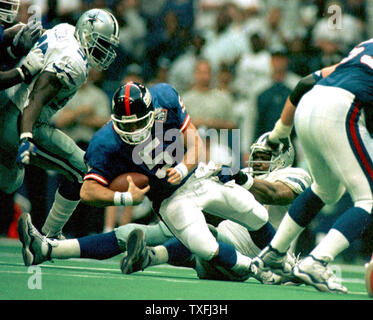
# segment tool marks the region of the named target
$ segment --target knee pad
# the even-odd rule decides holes
[[[187,246],[190,251],[202,259],[209,261],[210,260],[216,256],[216,253],[219,247],[219,245],[217,241],[212,235],[210,232],[207,232],[205,237],[203,234],[199,233],[199,236],[190,236],[188,240]]]

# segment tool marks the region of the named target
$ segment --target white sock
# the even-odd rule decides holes
[[[331,229],[328,233],[318,245],[314,248],[310,254],[317,259],[323,259],[323,257],[327,257],[333,260],[340,253],[344,250],[348,248],[350,243],[342,233],[335,229]]]
[[[81,255],[79,241],[76,239],[69,239],[67,240],[58,240],[60,241],[54,240],[52,244],[51,258],[65,259],[72,258],[80,258],[80,253]]]
[[[237,251],[236,250],[237,256],[237,260],[236,264],[232,267],[232,271],[233,271],[239,274],[246,274],[250,271],[250,267],[252,259],[244,255]]]
[[[286,214],[281,222],[279,227],[274,237],[271,242],[271,246],[276,249],[280,252],[286,252],[289,248],[292,242],[305,228],[300,226],[290,217],[288,213]]]
[[[76,201],[68,200],[61,196],[57,190],[55,197],[54,203],[42,228],[42,232],[49,237],[51,237],[57,234],[62,231],[62,229],[71,216],[74,211],[79,204],[80,200]]]
[[[151,248],[149,253],[150,255],[150,266],[162,264],[164,264],[168,262],[168,252],[165,246],[159,245],[160,246],[153,247]]]

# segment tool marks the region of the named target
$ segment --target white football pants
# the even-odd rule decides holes
[[[193,174],[185,184],[176,191],[173,195],[162,202],[159,212],[166,225],[177,238],[193,253],[206,260],[210,260],[215,254],[218,248],[218,244],[216,240],[209,230],[202,211],[227,219],[232,220],[242,225],[250,230],[257,230],[263,226],[268,220],[268,213],[264,206],[257,202],[251,193],[240,186],[235,184],[224,185],[216,181],[214,177],[198,179]]]
[[[353,94],[343,89],[326,86],[316,85],[313,89],[303,96],[297,108],[295,115],[295,127],[299,140],[302,145],[307,162],[313,179],[312,190],[327,204],[332,204],[337,202],[346,190],[356,205],[371,213],[372,208],[373,172],[373,140],[366,128],[365,117],[362,107]]]

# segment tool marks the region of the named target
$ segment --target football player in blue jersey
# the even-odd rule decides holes
[[[53,237],[59,237],[65,224],[77,206],[80,200],[79,193],[87,167],[84,161],[84,151],[78,147],[73,140],[49,123],[49,119],[71,99],[82,84],[86,81],[89,67],[104,70],[113,62],[116,56],[115,49],[119,43],[119,27],[116,19],[108,10],[98,9],[91,9],[82,14],[75,27],[66,23],[62,23],[44,32],[33,47],[31,53],[42,51],[44,59],[42,71],[33,78],[30,84],[21,83],[6,90],[7,99],[0,102],[1,114],[0,131],[4,133],[0,137],[0,190],[9,194],[14,192],[22,185],[26,165],[32,164],[43,169],[58,171],[64,177],[57,190],[54,202],[42,229],[43,233]]]
[[[22,82],[29,84],[37,73],[41,70],[44,61],[44,57],[41,50],[34,51],[27,55],[25,59],[19,67],[11,68],[8,66],[12,66],[28,53],[34,44],[38,39],[42,31],[41,23],[31,19],[27,25],[19,23],[9,28],[4,29],[3,24],[9,24],[13,23],[17,16],[19,7],[19,0],[0,0],[0,50],[2,58],[0,76],[0,91]]]
[[[209,177],[214,171],[195,170],[200,159],[204,159],[204,145],[185,108],[180,97],[173,87],[167,84],[159,84],[148,89],[141,84],[130,82],[120,87],[113,97],[112,120],[94,135],[85,154],[85,158],[90,169],[84,179],[80,194],[83,202],[96,206],[129,206],[138,204],[143,200],[146,194],[153,203],[153,207],[170,230],[190,251],[206,260],[214,261],[235,273],[243,275],[250,273],[251,259],[241,254],[231,245],[218,242],[208,229],[202,210],[238,222],[250,230],[257,230],[267,225],[268,215],[267,210],[244,188],[238,185],[224,185]],[[114,231],[78,241],[83,258],[94,251],[105,256],[111,252],[119,253],[118,242]],[[137,188],[130,179],[128,192],[114,192],[108,188],[111,181],[122,173],[134,171],[146,174],[149,179],[149,186],[143,189]],[[34,258],[29,247],[24,253],[30,257],[25,263],[33,264]],[[25,221],[26,227],[22,229],[27,230],[28,222]]]
[[[331,261],[361,235],[371,220],[373,200],[373,103],[373,39],[356,46],[347,57],[338,64],[325,69],[318,73],[302,79],[292,92],[284,107],[282,114],[268,138],[267,142],[275,151],[277,142],[289,135],[294,124],[313,179],[312,185],[295,200],[288,213],[283,219],[275,236],[268,247],[263,250],[255,260],[256,265],[264,270],[271,269],[280,273],[293,273],[299,279],[321,291],[344,293],[348,290],[337,281],[326,265]],[[354,206],[346,210],[336,221],[326,236],[312,251],[310,255],[301,260],[292,270],[287,265],[284,253],[292,240],[305,228],[325,205],[336,203],[346,191],[351,196]]]

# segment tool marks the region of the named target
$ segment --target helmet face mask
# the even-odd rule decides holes
[[[0,21],[2,21],[6,23],[13,23],[17,16],[19,8],[20,2],[20,0],[0,0]]]
[[[129,82],[118,89],[114,95],[112,105],[113,111],[111,117],[113,123],[114,129],[124,142],[131,145],[136,145],[142,143],[150,137],[152,128],[154,124],[155,115],[154,113],[151,96],[149,90],[144,86],[140,84],[132,82]]]
[[[254,142],[250,148],[250,156],[248,164],[253,176],[263,175],[267,175],[271,172],[291,166],[293,164],[295,156],[295,152],[292,144],[290,138],[288,138],[282,142],[281,142],[277,151],[272,151],[272,149],[267,146],[266,142],[269,135],[269,131],[261,136]]]
[[[119,27],[117,21],[113,15],[105,10],[97,9],[93,9],[84,13],[79,19],[76,25],[76,30],[75,34],[82,47],[83,50],[87,56],[88,64],[92,67],[99,70],[106,70],[115,59],[116,57],[115,47],[119,46]]]
[[[112,118],[115,130],[120,136],[124,142],[128,143],[126,144],[136,145],[141,143],[148,139],[151,133],[151,129],[154,123],[154,111],[150,111],[149,113],[144,116],[140,118],[135,118],[130,116],[128,117],[123,117],[123,120],[116,119],[114,115],[112,115]]]

